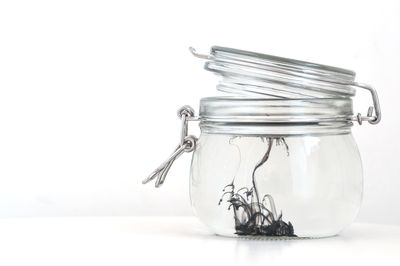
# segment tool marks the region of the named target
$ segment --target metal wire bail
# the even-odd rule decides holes
[[[156,178],[155,187],[160,187],[164,182],[169,170],[176,159],[184,153],[188,153],[194,151],[196,144],[197,138],[194,136],[188,134],[188,121],[193,121],[197,120],[193,108],[187,105],[186,105],[178,109],[178,117],[182,119],[182,124],[180,144],[176,147],[173,153],[169,156],[167,160],[163,163],[145,179],[141,183],[145,184]]]
[[[358,112],[357,116],[353,117],[353,120],[358,122],[361,126],[363,121],[367,121],[371,124],[375,124],[374,125],[379,123],[381,119],[381,111],[380,107],[379,100],[376,90],[372,87],[366,84],[364,84],[355,82],[349,85],[368,90],[371,94],[371,95],[373,102],[373,106],[368,107],[367,115],[363,116],[359,113]],[[372,114],[375,113],[375,115]]]

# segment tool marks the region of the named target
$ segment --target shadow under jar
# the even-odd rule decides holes
[[[195,119],[193,110],[188,107],[181,108],[179,113],[183,121],[182,140],[175,153],[148,178],[146,182],[157,177],[156,186],[162,184],[173,161],[184,151],[193,151],[190,179],[190,193],[192,206],[197,216],[217,234],[226,236],[303,237],[323,237],[337,234],[355,219],[361,204],[363,187],[362,165],[358,149],[351,132],[353,121],[375,124],[380,120],[380,110],[376,91],[369,86],[354,82],[355,75],[353,71],[317,64],[222,47],[212,47],[210,55],[199,55],[192,49],[194,56],[206,59],[205,69],[219,74],[222,78],[217,86],[218,90],[228,93],[234,96],[209,97],[201,99],[199,117]],[[372,95],[374,106],[369,108],[367,116],[353,116],[352,98],[357,88],[367,89]],[[191,120],[199,120],[201,132],[199,139],[187,135],[187,123]]]

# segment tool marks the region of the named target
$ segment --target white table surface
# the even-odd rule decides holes
[[[87,218],[52,218],[6,219],[0,220],[0,265],[54,265],[158,265],[306,265],[400,265],[400,227],[368,224],[353,224],[340,235],[332,238],[296,240],[253,240],[221,237],[213,235],[195,217],[89,217]]]

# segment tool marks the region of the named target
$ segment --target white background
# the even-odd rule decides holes
[[[212,45],[227,46],[327,64],[356,70],[358,81],[374,85],[379,93],[383,115],[380,125],[354,125],[354,134],[361,152],[365,171],[364,202],[357,220],[361,222],[400,224],[400,163],[399,159],[400,111],[400,5],[398,1],[155,1],[0,1],[0,217],[116,215],[191,215],[188,191],[189,155],[184,155],[172,168],[164,186],[157,190],[152,185],[144,186],[140,182],[171,153],[179,138],[180,123],[176,116],[176,108],[189,103],[197,109],[200,97],[215,95],[216,76],[203,70],[203,62],[191,56],[188,51],[189,45],[206,54]],[[356,112],[366,113],[369,102],[368,94],[361,92],[356,99]],[[197,126],[191,126],[191,133],[198,134]]]

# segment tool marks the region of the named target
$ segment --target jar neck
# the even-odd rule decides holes
[[[336,134],[345,134],[351,132],[352,120],[353,113],[352,102],[351,98],[297,99],[273,99],[259,98],[237,97],[210,97],[201,99],[200,106],[200,127],[203,133],[218,134],[241,135],[274,135],[278,136],[293,135]]]

